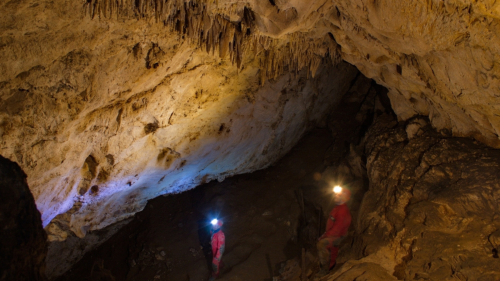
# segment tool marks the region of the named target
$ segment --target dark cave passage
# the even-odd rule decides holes
[[[224,221],[223,231],[226,237],[226,251],[223,256],[220,280],[265,280],[274,281],[273,277],[291,280],[300,275],[302,249],[305,253],[307,275],[313,278],[319,267],[316,245],[319,236],[324,233],[330,210],[334,207],[332,187],[339,184],[351,191],[352,197],[348,203],[353,218],[357,217],[363,195],[368,186],[362,140],[375,117],[385,115],[392,119],[393,114],[384,89],[362,75],[358,75],[352,82],[347,93],[325,120],[326,128],[317,128],[309,132],[286,156],[266,169],[228,178],[221,182],[213,181],[183,193],[159,197],[149,201],[144,211],[137,213],[131,222],[97,249],[89,253],[69,271],[57,280],[94,280],[98,278],[105,280],[203,280],[209,276],[211,259],[210,247],[209,222],[216,217]],[[343,242],[338,263],[344,262],[343,257],[357,256],[349,249],[354,237],[348,236]],[[56,256],[58,251],[72,246],[56,242],[49,247],[49,252]],[[356,228],[354,219],[349,233],[354,233]]]
[[[226,249],[222,261],[224,265],[220,280],[273,280],[286,261],[300,256],[302,247],[311,251],[317,238],[325,226],[323,211],[327,212],[333,207],[331,187],[335,181],[334,176],[325,171],[324,157],[333,142],[330,131],[323,129],[316,129],[306,135],[292,151],[274,165],[264,170],[229,178],[220,183],[215,181],[186,192],[150,200],[145,210],[137,214],[131,222],[97,249],[88,254],[58,281],[72,280],[205,280],[209,274],[211,256],[209,241],[209,222],[214,216],[224,220],[223,230],[226,236]],[[363,180],[343,183],[362,190]],[[362,196],[360,191],[355,198]]]

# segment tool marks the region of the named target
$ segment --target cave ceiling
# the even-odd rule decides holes
[[[433,126],[444,135],[470,137],[496,148],[500,147],[498,103],[500,70],[498,63],[500,3],[496,1],[321,0],[228,1],[224,0],[190,1],[104,1],[100,0],[66,1],[3,1],[0,5],[0,116],[1,155],[19,163],[28,176],[28,182],[51,240],[64,240],[69,229],[81,238],[89,230],[99,229],[129,216],[142,209],[148,199],[164,194],[180,192],[205,182],[266,167],[287,152],[311,126],[321,124],[328,112],[347,90],[359,71],[388,89],[392,107],[401,121],[416,115],[428,116]]]

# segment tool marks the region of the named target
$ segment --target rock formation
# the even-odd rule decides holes
[[[2,73],[2,154],[19,162],[29,175],[28,179],[51,241],[61,241],[74,233],[81,238],[90,230],[96,230],[128,217],[144,207],[147,200],[162,194],[183,191],[204,182],[265,167],[287,152],[311,125],[322,121],[330,106],[339,99],[349,86],[357,71],[347,64],[314,66],[315,79],[307,79],[309,72],[297,70],[278,77],[272,74],[273,64],[265,77],[277,79],[262,86],[260,61],[266,61],[266,54],[261,53],[240,63],[233,63],[229,56],[221,58],[194,48],[198,45],[182,37],[189,36],[158,24],[133,19],[107,20],[74,15],[83,8],[78,3],[55,5],[44,3],[10,2],[2,5],[2,14],[10,15],[2,19],[3,34]],[[261,45],[273,44],[264,40]]]
[[[500,196],[499,175],[500,151],[489,148],[469,139],[444,137],[431,128],[426,118],[413,118],[403,126],[393,122],[383,122],[383,117],[369,130],[366,140],[367,170],[370,186],[361,205],[358,218],[354,226],[356,230],[351,241],[343,246],[347,254],[341,258],[346,263],[333,275],[329,276],[329,280],[500,280],[498,269],[498,231],[500,227],[498,213]]]
[[[439,130],[450,132],[455,136],[471,136],[491,146],[498,147],[499,118],[494,114],[498,110],[496,99],[499,84],[498,75],[498,26],[499,7],[497,1],[369,1],[335,1],[336,8],[330,18],[333,25],[332,32],[338,44],[342,46],[342,58],[358,67],[362,73],[388,88],[393,107],[400,120],[405,120],[417,114],[428,116],[433,126]]]
[[[191,0],[123,0],[50,1],[34,2],[23,0],[0,2],[0,154],[18,163],[28,175],[28,181],[51,241],[62,241],[72,234],[82,238],[89,232],[127,218],[143,208],[147,200],[162,194],[180,192],[211,180],[264,168],[287,152],[311,125],[323,122],[330,107],[341,99],[357,71],[340,60],[350,62],[367,77],[388,88],[392,106],[401,122],[417,115],[428,116],[432,126],[445,135],[472,137],[492,147],[500,148],[497,94],[500,88],[498,61],[500,4],[492,0],[411,1],[407,0],[273,0],[267,1]],[[418,135],[418,130],[410,128],[410,135]]]
[[[46,280],[45,273],[45,258],[47,254],[47,235],[43,229],[40,217],[40,213],[36,208],[34,199],[26,183],[26,175],[17,164],[0,156],[0,223],[1,227],[0,232],[0,280],[4,281],[13,280],[34,280],[38,281],[42,280]]]
[[[258,52],[258,47],[246,48],[242,45],[250,40],[250,45],[259,45],[253,42],[270,42],[269,37],[278,40],[260,45],[270,48],[271,57],[275,54],[279,59],[270,64],[267,59],[264,66],[269,77],[276,77],[276,70],[308,66],[313,70],[318,64],[317,55],[330,55],[336,58],[339,51],[342,58],[358,67],[362,73],[390,89],[390,95],[395,110],[402,121],[418,114],[428,116],[435,128],[452,132],[456,136],[470,136],[496,147],[500,146],[498,137],[499,120],[495,113],[499,70],[495,63],[498,59],[500,5],[493,0],[473,1],[427,1],[423,2],[388,0],[327,1],[323,0],[310,1],[286,0],[268,2],[251,0],[239,2],[220,0],[188,1],[178,0],[165,2],[152,0],[125,2],[113,0],[92,0],[85,5],[85,11],[91,17],[117,18],[123,16],[154,19],[160,21],[195,39],[208,50],[217,46],[222,57],[229,50],[232,59],[240,65],[242,56],[248,51]],[[284,43],[288,52],[276,51]],[[239,24],[236,29],[227,27],[235,22]],[[330,42],[328,36],[336,41]]]

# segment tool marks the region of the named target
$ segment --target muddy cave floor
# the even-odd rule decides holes
[[[226,237],[226,250],[222,260],[223,266],[219,280],[273,280],[272,276],[277,276],[284,261],[300,257],[302,248],[314,251],[314,241],[318,237],[319,227],[324,231],[324,214],[333,207],[330,183],[318,179],[318,175],[325,169],[323,162],[327,150],[333,142],[330,132],[325,129],[315,129],[304,137],[289,153],[274,165],[266,169],[225,179],[222,183],[214,181],[180,194],[163,196],[150,200],[143,211],[135,215],[133,220],[97,249],[85,255],[83,259],[57,281],[94,280],[208,280],[211,256],[209,240],[209,221],[216,215],[224,220],[223,230]],[[321,225],[317,223],[322,209]]]

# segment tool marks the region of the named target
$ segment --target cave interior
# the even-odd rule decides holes
[[[212,273],[211,220],[220,219],[226,242],[217,280],[319,281],[390,280],[500,280],[498,253],[500,246],[500,30],[500,3],[492,0],[413,0],[83,0],[6,0],[0,6],[0,280],[175,280],[208,280]],[[352,217],[347,233],[337,240],[339,253],[335,266],[323,272],[317,243],[332,219],[330,211],[338,205],[333,187],[340,186],[350,194],[346,204]]]

